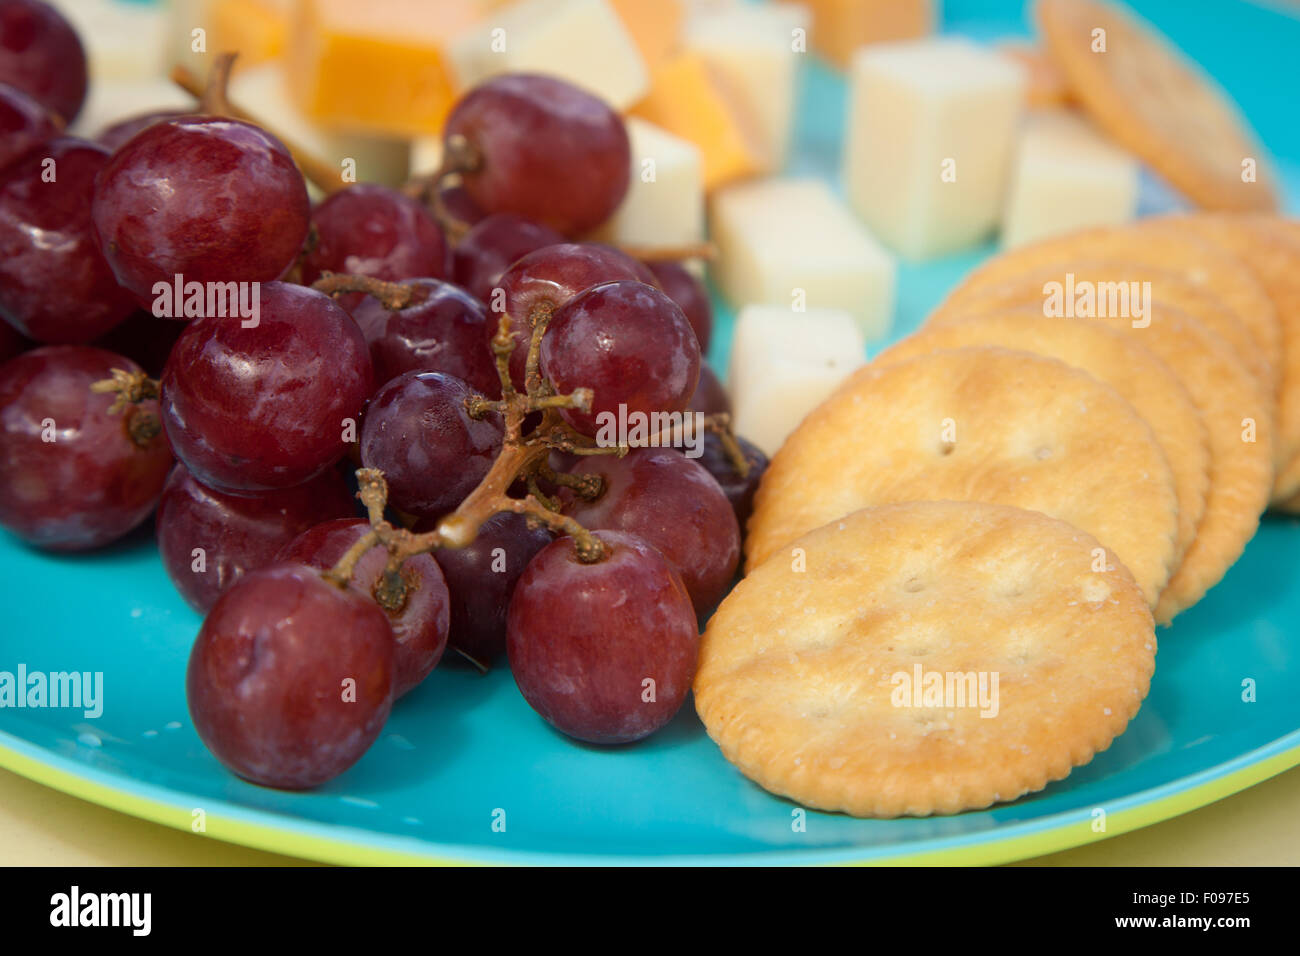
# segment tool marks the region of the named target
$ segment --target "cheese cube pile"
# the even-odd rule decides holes
[[[1025,89],[1024,70],[1008,59],[964,40],[944,38],[877,45],[860,50],[853,61],[843,177],[852,205],[883,241],[908,258],[923,259],[955,251],[980,241],[996,228],[1001,213]]]
[[[939,0],[797,0],[811,10],[813,21],[811,40],[814,49],[842,69],[848,68],[856,51],[870,44],[923,37],[933,33],[939,17]]]
[[[631,147],[631,174],[628,194],[601,234],[604,241],[633,246],[680,246],[701,241],[704,236],[704,212],[703,165],[700,151],[695,145],[637,117],[628,117],[627,126]]]
[[[710,200],[710,226],[720,254],[715,265],[715,278],[733,305],[760,304],[839,309],[851,314],[868,341],[880,338],[889,331],[895,296],[895,262],[821,180],[772,179],[739,184],[718,192]]]
[[[639,50],[646,69],[652,72],[668,59],[677,48],[686,13],[682,0],[609,0],[614,11],[619,17]]]
[[[1133,219],[1138,197],[1139,165],[1135,158],[1107,140],[1087,120],[1066,111],[1047,110],[1030,113],[1021,129],[1002,230],[1002,245],[1010,247],[1055,234],[1069,232],[1091,226],[1118,224]]]
[[[755,136],[763,169],[771,172],[783,167],[790,139],[796,87],[796,71],[804,49],[802,39],[806,34],[809,20],[804,8],[786,5],[736,7],[694,15],[687,21],[683,41],[684,49],[701,57],[746,117]]]
[[[601,97],[617,109],[627,108],[641,98],[649,87],[649,75],[639,48],[624,23],[607,0],[522,0],[486,17],[459,34],[449,51],[460,87],[469,88],[496,74],[511,72],[536,72],[554,75]]]
[[[793,312],[787,307],[750,305],[741,310],[736,320],[728,377],[728,389],[732,401],[734,424],[737,431],[771,457],[810,410],[822,402],[851,372],[865,362],[865,345],[859,325],[848,312],[830,309],[810,309],[805,312]]]

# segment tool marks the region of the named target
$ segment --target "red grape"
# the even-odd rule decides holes
[[[485,303],[490,300],[493,288],[497,287],[505,270],[525,255],[547,246],[563,243],[564,237],[548,227],[539,225],[513,213],[498,213],[484,218],[468,231],[455,248],[453,261],[455,282]]]
[[[47,109],[17,88],[0,83],[0,168],[24,153],[59,134],[60,128],[53,116]]]
[[[450,275],[449,250],[440,226],[419,202],[393,189],[373,184],[357,184],[335,193],[317,205],[311,216],[317,235],[315,247],[303,259],[303,282],[311,284],[325,271],[370,276],[385,280],[400,280],[419,277],[444,278]],[[342,300],[349,307],[360,301],[360,296],[350,295]]]
[[[115,415],[107,412],[115,397],[90,391],[91,384],[109,378],[112,368],[138,373],[139,367],[125,357],[87,346],[51,346],[28,351],[0,367],[0,524],[29,542],[49,550],[70,551],[99,547],[127,533],[150,517],[173,460],[163,435],[157,431],[158,403],[150,399]]]
[[[53,344],[82,344],[92,341],[125,319],[137,307],[131,295],[118,285],[96,242],[89,213],[96,174],[104,167],[110,154],[103,147],[79,139],[56,137],[7,166],[0,188],[0,316],[32,339]],[[47,181],[51,169],[56,179]]]
[[[439,372],[410,372],[391,380],[375,394],[367,410],[360,443],[361,458],[367,467],[381,469],[387,481],[391,505],[418,517],[434,517],[453,510],[480,482],[501,449],[504,431],[499,415],[492,413],[477,421],[470,417],[465,403],[474,393],[462,380]]]
[[[430,554],[421,554],[404,560],[400,574],[407,587],[404,604],[394,612],[383,608],[396,640],[394,698],[402,696],[420,684],[437,665],[447,644],[450,615],[448,588],[438,564]],[[303,533],[282,549],[278,560],[302,563],[325,570],[333,568],[352,546],[372,530],[365,519],[340,519],[319,524]],[[371,598],[386,569],[388,558],[387,550],[378,546],[367,551],[356,565],[351,580],[352,589]]]
[[[546,528],[529,528],[527,520],[521,515],[505,512],[493,516],[481,526],[473,543],[463,548],[445,548],[435,551],[434,555],[445,576],[451,600],[450,644],[486,668],[506,650],[506,615],[516,583],[533,557],[554,538]]]
[[[731,405],[728,395],[710,366],[706,362],[701,362],[698,383],[688,405],[688,410],[701,412],[706,415],[730,413]]]
[[[412,303],[401,310],[390,311],[370,295],[350,310],[369,343],[376,384],[382,384],[408,371],[442,371],[464,380],[473,390],[490,398],[500,397],[500,380],[491,350],[485,343],[485,328],[489,322],[484,305],[460,287],[435,279],[415,279],[405,283],[416,287]]]
[[[719,437],[713,433],[708,433],[705,439],[703,453],[697,461],[718,483],[733,508],[742,536],[752,509],[754,495],[768,463],[768,458],[762,451],[742,437],[736,439],[749,466],[748,474],[742,478],[737,472],[726,452]]]
[[[95,140],[111,151],[115,151],[141,131],[159,122],[193,114],[177,110],[154,110],[138,114],[117,121],[104,128],[95,136]]]
[[[533,559],[517,584],[508,613],[508,651],[511,670],[525,699],[547,721],[566,734],[591,743],[612,744],[639,740],[666,724],[679,711],[693,680],[699,648],[695,613],[678,574],[657,550],[634,535],[602,530],[595,535],[608,546],[609,556],[595,564],[580,563],[572,539],[565,537],[550,544]]]
[[[238,496],[215,491],[199,483],[183,465],[177,465],[169,476],[158,507],[156,534],[163,565],[174,585],[191,606],[205,614],[225,590],[247,573],[273,563],[278,553],[298,535],[325,520],[356,516],[356,503],[341,475],[332,469],[302,486],[250,496]]]
[[[534,311],[540,310],[556,311],[572,299],[595,285],[621,279],[632,279],[653,284],[653,276],[643,264],[612,247],[595,243],[566,243],[545,247],[523,256],[502,275],[498,287],[501,291],[489,296],[489,338],[496,333],[501,307],[512,318],[512,334],[516,344],[510,363],[512,379],[518,389],[524,387],[526,359]]]
[[[226,492],[254,492],[294,486],[321,473],[346,453],[345,431],[359,428],[358,418],[373,386],[369,352],[360,329],[347,313],[322,293],[291,284],[272,282],[261,285],[258,325],[246,328],[240,319],[205,316],[189,324],[173,348],[162,376],[162,408],[167,435],[177,456],[203,484]]]
[[[712,305],[703,283],[679,263],[668,261],[647,263],[660,287],[682,310],[695,332],[702,352],[707,352],[711,338],[713,319]]]
[[[492,78],[467,93],[454,108],[444,128],[445,141],[462,135],[479,161],[476,168],[463,174],[464,189],[486,213],[513,212],[572,237],[602,224],[615,211],[628,190],[631,163],[629,139],[621,117],[599,98],[557,78],[532,74],[508,74]]]
[[[717,482],[701,465],[671,447],[635,449],[622,458],[611,456],[590,456],[570,471],[574,475],[599,474],[605,480],[601,496],[589,502],[565,490],[566,512],[585,527],[634,533],[658,549],[680,574],[698,612],[704,616],[714,608],[730,586],[739,560],[740,532],[732,507]]]
[[[355,763],[379,735],[392,709],[395,641],[386,617],[374,602],[354,590],[330,585],[316,569],[284,562],[248,574],[224,593],[207,617],[192,648],[187,673],[187,695],[190,713],[199,737],[220,762],[240,777],[265,786],[293,790],[313,788],[341,774]]]
[[[172,284],[179,274],[188,282],[264,282],[281,278],[295,263],[309,231],[310,208],[305,183],[287,150],[275,137],[253,125],[236,120],[210,116],[183,116],[151,124],[115,151],[97,178],[92,214],[100,245],[120,283],[130,289],[147,308],[156,301],[155,283]]]
[[[698,383],[700,360],[698,342],[679,307],[661,291],[631,279],[597,285],[568,302],[554,315],[541,346],[541,371],[562,394],[584,386],[594,390],[591,412],[567,407],[560,414],[583,434],[597,436],[603,416],[638,416],[658,412],[683,412]]]
[[[65,18],[49,4],[35,0],[0,0],[0,82],[17,87],[69,123],[77,116],[85,99],[87,87],[87,63],[84,49],[75,31]]]

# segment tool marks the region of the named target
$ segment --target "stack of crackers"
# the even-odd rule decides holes
[[[1136,714],[1154,673],[1156,629],[1197,603],[1243,552],[1267,506],[1300,511],[1300,224],[1267,213],[1213,211],[1167,217],[1048,239],[995,258],[969,276],[914,335],[883,352],[809,415],[775,456],[756,497],[746,542],[747,575],[712,618],[705,633],[695,690],[698,713],[725,756],[761,786],[809,806],[864,816],[924,815],[984,807],[1043,788],[1106,748]],[[1145,59],[1124,58],[1121,70],[1151,97],[1125,107],[1178,128],[1176,98],[1203,110],[1199,88],[1160,74],[1158,47],[1142,41]],[[1209,143],[1166,162],[1189,195],[1224,183],[1223,159]],[[1238,152],[1242,137],[1228,114],[1209,110],[1201,133]],[[1113,110],[1106,83],[1071,86],[1077,99]],[[1209,206],[1240,208],[1253,193],[1243,189]],[[1094,6],[1048,0],[1039,11]]]

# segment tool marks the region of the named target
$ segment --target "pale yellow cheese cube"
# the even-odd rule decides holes
[[[616,244],[659,247],[685,245],[703,239],[705,203],[702,154],[695,145],[637,117],[627,117],[627,126],[631,147],[631,171],[629,191],[616,212],[602,230],[602,238]]]
[[[165,13],[157,6],[114,0],[61,0],[56,5],[76,31],[85,49],[90,83],[143,80],[162,76],[165,71],[165,40],[168,23]]]
[[[798,68],[806,54],[806,37],[809,20],[806,9],[796,6],[763,5],[737,7],[695,14],[687,20],[682,48],[701,56],[746,115],[761,151],[764,172],[776,171],[783,166],[788,148],[794,112]]]
[[[558,77],[601,97],[618,110],[626,109],[643,96],[649,87],[649,74],[636,43],[607,0],[524,0],[492,13],[459,34],[448,51],[452,67],[462,87],[471,87],[494,75],[511,72],[536,72]]]
[[[895,264],[892,258],[821,180],[769,179],[737,184],[715,192],[710,201],[710,229],[719,251],[713,275],[733,305],[767,304],[798,308],[840,308],[853,316],[869,341],[887,334],[891,323],[895,293]]]
[[[1004,57],[959,38],[941,38],[876,45],[862,49],[854,56],[843,174],[847,193],[855,210],[885,243],[908,258],[922,259],[957,251],[985,239],[995,229],[1001,214],[1025,88],[1024,69]]]
[[[741,310],[736,320],[727,383],[732,403],[736,433],[750,441],[771,457],[809,412],[826,399],[841,382],[865,361],[865,344],[860,329],[851,315],[840,310],[816,309],[798,313],[782,307],[752,305]]]
[[[1096,128],[1079,115],[1062,110],[1042,110],[1027,115],[1021,129],[1002,229],[1002,243],[1008,247],[1087,227],[1118,224],[1133,219],[1138,196],[1139,166],[1137,159],[1104,137]]]

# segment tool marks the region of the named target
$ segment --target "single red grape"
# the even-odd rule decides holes
[[[96,175],[108,162],[109,152],[99,145],[72,138],[61,137],[50,140],[7,166],[0,187],[0,316],[31,339],[54,344],[82,344],[90,342],[120,323],[137,307],[132,296],[120,287],[98,248],[89,214]]]
[[[178,110],[153,110],[121,119],[104,128],[93,138],[111,151],[115,151],[141,131],[159,122],[174,119],[193,114]]]
[[[455,281],[484,303],[488,303],[504,272],[525,255],[547,246],[564,243],[564,237],[554,230],[512,213],[496,213],[482,219],[465,234],[454,250],[453,266]]]
[[[634,280],[624,280],[597,285],[568,302],[555,314],[541,343],[541,371],[562,395],[583,386],[593,389],[594,397],[590,413],[571,407],[560,411],[564,419],[585,435],[597,436],[603,421],[627,421],[656,412],[680,412],[685,409],[697,385],[701,358],[696,338],[679,307],[661,291]]]
[[[375,184],[357,184],[336,192],[318,204],[311,215],[316,231],[316,246],[303,258],[303,281],[310,285],[326,271],[370,276],[385,280],[400,280],[419,277],[444,278],[450,275],[449,249],[440,226],[419,202],[393,189]],[[342,301],[349,306],[361,300],[350,295]]]
[[[173,348],[161,378],[162,408],[168,438],[177,456],[202,483],[219,490],[242,493],[289,487],[315,477],[341,458],[360,426],[359,417],[372,388],[371,364],[364,336],[352,318],[326,295],[301,286],[272,281],[261,285],[258,323],[248,328],[240,318],[208,316],[190,322]]]
[[[299,535],[322,521],[357,516],[357,504],[340,473],[331,469],[301,486],[249,496],[227,494],[205,487],[182,465],[177,465],[169,476],[158,507],[156,531],[159,550],[165,570],[184,599],[199,612],[206,613],[222,593],[245,574],[271,564],[279,552]]]
[[[571,470],[572,475],[599,474],[605,480],[602,494],[594,500],[581,499],[566,490],[564,497],[570,502],[564,510],[586,528],[622,531],[638,535],[661,552],[680,574],[698,612],[703,616],[714,608],[730,586],[739,560],[740,531],[733,509],[717,481],[699,463],[668,447],[635,449],[625,457],[591,456]]]
[[[713,320],[712,305],[706,288],[698,278],[677,262],[668,261],[648,262],[648,267],[656,277],[659,286],[682,310],[696,334],[702,353],[707,352],[711,339]]]
[[[726,452],[719,437],[713,433],[707,433],[702,456],[696,460],[718,483],[733,508],[742,536],[749,517],[752,512],[753,498],[768,464],[768,457],[753,444],[738,435],[736,439],[749,466],[749,471],[744,478],[739,475]]]
[[[416,287],[412,303],[403,309],[391,311],[370,295],[350,310],[369,344],[376,383],[381,385],[407,371],[441,371],[462,379],[475,391],[490,398],[500,397],[501,386],[493,355],[486,343],[485,333],[488,317],[484,304],[456,285],[434,279],[414,279],[405,283]]]
[[[731,405],[728,395],[714,372],[706,362],[701,362],[698,383],[688,405],[688,410],[701,412],[706,415],[730,413]]]
[[[294,265],[308,234],[310,208],[305,183],[286,148],[275,137],[250,123],[214,116],[183,116],[150,125],[116,150],[97,178],[92,215],[100,246],[117,277],[147,308],[155,304],[155,283],[173,284],[179,274],[187,283],[268,282],[280,278]]]
[[[190,714],[199,737],[219,761],[238,776],[264,786],[294,790],[313,788],[337,776],[356,763],[378,736],[392,709],[395,641],[386,617],[373,601],[351,589],[330,585],[315,568],[284,562],[248,574],[226,591],[207,616],[191,651],[187,673],[187,695]]]
[[[70,124],[77,115],[85,99],[87,88],[87,64],[85,52],[77,33],[69,23],[54,7],[38,0],[0,0],[0,82],[17,87]]]
[[[0,366],[0,524],[34,545],[59,552],[101,547],[129,532],[152,514],[173,459],[158,425],[158,403],[150,399],[116,414],[108,413],[115,396],[90,391],[93,383],[110,378],[112,368],[137,373],[140,367],[123,356],[87,346],[50,346],[26,352]]]
[[[402,696],[420,684],[437,665],[447,645],[450,614],[448,588],[439,565],[430,554],[421,554],[404,560],[400,574],[407,588],[403,605],[395,610],[383,608],[396,640],[395,658],[394,699]],[[283,548],[279,555],[280,561],[299,562],[324,570],[332,569],[354,544],[371,531],[368,521],[359,518],[328,521],[307,530]],[[386,569],[389,554],[381,545],[367,551],[357,563],[351,579],[351,588],[372,599]]]
[[[533,557],[554,538],[545,527],[530,528],[524,516],[505,512],[493,516],[481,526],[473,543],[463,548],[442,548],[433,553],[446,579],[451,601],[449,643],[485,668],[506,651],[506,615],[516,583]],[[430,525],[416,525],[417,529],[427,529]]]
[[[595,535],[608,546],[608,556],[600,562],[585,565],[578,560],[572,538],[560,538],[536,555],[517,584],[508,613],[508,653],[511,670],[525,699],[547,721],[566,734],[591,743],[616,744],[642,739],[671,720],[683,703],[694,676],[698,652],[696,617],[679,575],[655,548],[633,535],[603,530]]]
[[[601,283],[623,279],[633,279],[653,285],[653,276],[643,264],[613,247],[596,243],[564,243],[541,248],[520,258],[502,275],[497,288],[489,297],[489,340],[496,333],[502,307],[511,316],[515,347],[510,360],[511,378],[517,388],[524,388],[526,358],[534,315],[546,311],[553,313],[584,291]]]
[[[487,213],[513,212],[572,237],[585,233],[607,220],[622,201],[629,186],[631,162],[629,139],[621,117],[597,97],[559,79],[542,75],[517,73],[498,76],[469,91],[454,108],[444,128],[445,141],[462,135],[479,161],[461,177],[467,194]]]
[[[4,166],[24,153],[59,134],[60,126],[46,108],[15,87],[0,82],[0,167]]]
[[[470,416],[465,402],[474,394],[464,381],[440,372],[410,372],[393,379],[376,392],[366,412],[360,443],[361,458],[367,467],[380,469],[387,480],[390,504],[402,511],[420,517],[435,517],[453,510],[480,482],[501,450],[504,431],[499,415],[491,413],[477,420]]]

